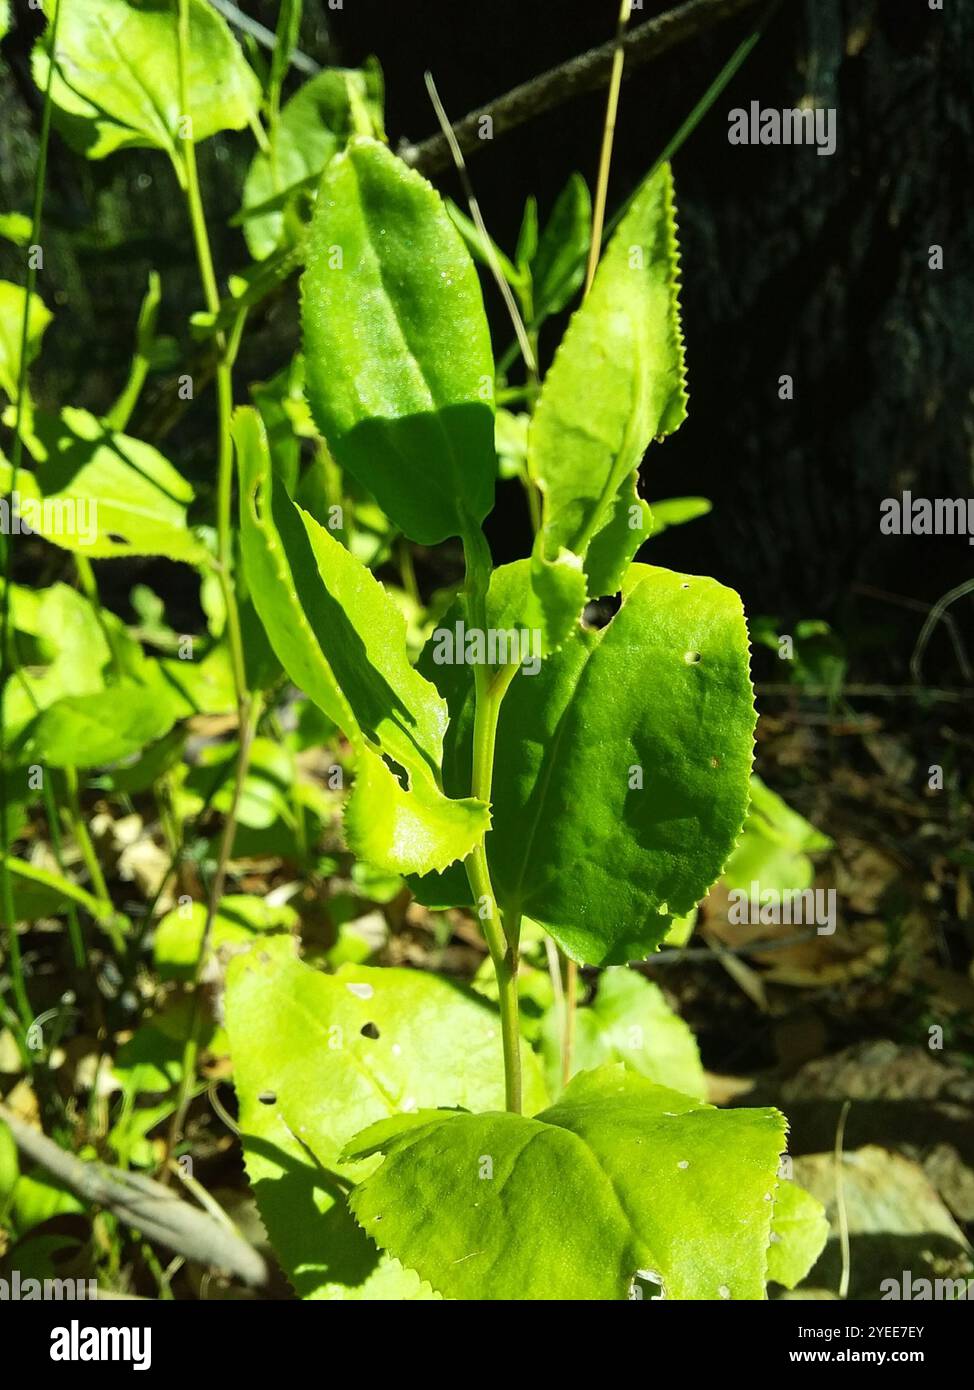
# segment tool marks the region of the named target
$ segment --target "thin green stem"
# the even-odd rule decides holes
[[[177,1103],[169,1131],[160,1177],[164,1184],[168,1183],[170,1174],[170,1160],[180,1139],[195,1085],[203,1014],[200,985],[211,942],[214,923],[224,891],[227,868],[235,837],[240,798],[249,763],[250,751],[262,707],[260,694],[250,696],[246,723],[242,725],[232,797],[223,827],[214,876],[207,897],[207,912],[193,974],[193,997],[189,1028],[184,1043]]]
[[[499,994],[507,1110],[516,1113],[521,1111],[522,1087],[517,979],[520,913],[503,921],[490,878],[485,844],[483,840],[464,862],[476,910],[494,966]],[[498,719],[504,697],[519,667],[515,664],[493,671],[483,665],[475,669],[476,701],[473,740],[472,796],[490,804]],[[487,610],[486,599],[491,567],[490,552],[480,527],[471,526],[463,539],[467,568],[466,591],[468,610],[472,626],[486,633]]]
[[[13,995],[21,1023],[25,1031],[31,1026],[33,1015],[26,986],[19,940],[16,927],[12,880],[6,858],[9,836],[7,759],[4,753],[6,738],[3,696],[7,677],[16,669],[17,663],[10,639],[10,598],[13,544],[11,535],[4,546],[4,581],[0,607],[0,911],[6,935]],[[27,378],[30,306],[36,283],[37,269],[34,257],[28,259],[26,288],[21,326],[17,394],[8,501],[8,512],[12,512],[23,454],[23,420]],[[57,37],[62,4],[54,12],[50,28],[50,61],[44,97],[33,190],[31,247],[39,246],[52,111],[52,87],[55,68]],[[22,1049],[28,1071],[32,1070],[32,1055],[25,1045]]]
[[[218,569],[227,612],[227,629],[238,707],[243,712],[247,690],[246,673],[239,616],[233,584],[232,525],[233,455],[231,431],[233,407],[232,359],[224,333],[219,333],[216,338],[219,357],[216,370],[218,417],[217,539]],[[177,173],[184,190],[207,309],[215,316],[220,310],[220,299],[200,189],[192,129],[181,143],[181,160],[177,161]],[[180,108],[184,120],[192,118],[189,108],[186,64],[189,47],[189,0],[179,0],[177,31]],[[240,335],[235,334],[234,351]]]
[[[111,899],[100,863],[89,834],[79,801],[77,772],[75,768],[69,767],[64,769],[69,827],[81,853],[95,894],[99,899],[107,903],[111,903]]]
[[[45,776],[43,786],[44,797],[48,827],[55,859],[62,874],[65,873],[62,850],[62,842],[50,778]],[[74,963],[78,969],[85,967],[87,960],[85,945],[77,910],[73,903],[68,903],[65,910]]]

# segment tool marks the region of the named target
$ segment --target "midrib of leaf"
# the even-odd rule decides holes
[[[634,372],[631,379],[630,402],[626,426],[620,446],[614,457],[599,497],[577,543],[577,552],[583,555],[597,531],[611,500],[617,495],[622,484],[634,469],[638,469],[641,457],[636,455],[633,462],[624,468],[620,467],[620,461],[635,455],[635,443],[645,399],[643,384],[644,378],[640,369],[645,361],[644,343],[641,334],[637,332],[634,337]]]
[[[560,749],[564,736],[568,713],[577,696],[591,659],[600,648],[602,635],[608,628],[596,634],[597,639],[586,653],[570,697],[563,710],[555,736],[550,745],[550,757],[546,753],[545,765],[538,802],[538,810],[526,838],[516,885],[509,908],[512,913],[524,912],[523,885],[524,877],[529,861],[557,762]]]
[[[145,94],[148,99],[148,108],[157,118],[164,134],[163,147],[174,154],[175,148],[172,142],[172,136],[167,124],[165,114],[158,105],[155,97],[151,90],[143,84],[137,71],[127,57],[115,33],[103,20],[99,26],[108,40],[110,45],[117,53],[121,64],[133,79],[137,90]],[[124,124],[106,112],[106,117],[115,124]],[[90,98],[81,93],[76,93],[90,103]],[[129,130],[135,130],[130,125]],[[141,103],[145,109],[145,102]],[[192,115],[187,112],[181,114]],[[98,106],[97,102],[91,104]]]
[[[282,549],[276,539],[276,528],[268,525],[262,518],[254,493],[259,492],[261,499],[261,506],[269,512],[271,505],[264,483],[264,477],[259,475],[250,491],[247,502],[276,574],[281,592],[288,596],[290,608],[312,654],[312,661],[324,675],[326,682],[335,692],[339,706],[343,709],[348,725],[343,731],[355,748],[361,748],[366,742],[363,732],[320,647],[304,608],[294,588]]]
[[[390,291],[383,262],[372,236],[371,221],[364,215],[365,203],[363,199],[361,181],[353,160],[349,159],[348,163],[356,182],[359,194],[359,204],[363,209],[363,220],[369,231],[367,242],[378,277],[406,355],[428,399],[431,408],[430,412],[444,441],[458,493],[461,489],[463,474],[451,437],[442,419],[440,406],[435,397],[430,383],[420,363],[399,313],[396,297]],[[397,455],[406,463],[406,456],[396,447]]]

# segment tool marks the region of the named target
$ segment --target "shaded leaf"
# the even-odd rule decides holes
[[[17,401],[21,358],[21,347],[26,291],[22,286],[0,279],[0,389],[13,402]],[[41,339],[53,316],[38,294],[31,294],[28,315],[27,356],[28,364],[35,359],[40,349]]]
[[[66,407],[59,417],[39,414],[33,423],[38,437],[33,446],[40,456],[35,472],[20,471],[17,482],[22,521],[55,545],[96,558],[142,555],[158,555],[199,564],[208,558],[207,549],[187,524],[187,509],[194,499],[193,489],[167,459],[149,444],[123,434],[113,433],[86,411]],[[0,489],[9,488],[12,477],[11,466],[0,457]]]
[[[825,1246],[830,1230],[824,1207],[815,1197],[793,1182],[785,1180],[780,1182],[776,1191],[770,1244],[768,1254],[768,1279],[793,1290],[809,1272]]]
[[[264,430],[255,410],[240,410],[234,423],[241,478],[241,522],[244,563],[254,603],[274,650],[288,674],[344,732],[356,754],[356,782],[346,812],[346,832],[352,849],[370,862],[397,873],[444,867],[468,854],[490,821],[485,805],[467,797],[451,801],[439,789],[437,778],[448,711],[434,688],[407,662],[405,622],[394,602],[370,572],[304,510],[294,504],[272,474]],[[409,788],[404,787],[380,755],[386,755],[408,774]]]

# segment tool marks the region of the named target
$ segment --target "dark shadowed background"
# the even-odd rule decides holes
[[[652,542],[654,560],[712,574],[740,589],[751,614],[773,614],[786,632],[801,618],[825,618],[841,633],[858,679],[903,679],[923,615],[895,599],[931,601],[971,575],[973,551],[964,537],[883,537],[879,530],[879,501],[908,487],[921,496],[967,497],[972,488],[974,320],[971,93],[974,70],[974,9],[955,4],[934,12],[921,0],[786,0],[771,17],[759,44],[675,158],[683,254],[683,299],[691,400],[689,420],[672,440],[651,450],[643,466],[643,493],[650,499],[693,492],[713,499],[712,515]],[[137,150],[87,164],[53,137],[50,161],[44,289],[57,311],[36,386],[43,400],[106,408],[124,379],[136,307],[150,264],[163,272],[167,330],[180,336],[199,299],[192,251],[164,157]],[[420,140],[436,129],[422,75],[430,67],[451,118],[613,35],[616,1],[491,0],[463,5],[442,0],[345,0],[341,11],[307,0],[300,47],[319,61],[354,65],[374,52],[386,71],[389,140]],[[573,169],[594,183],[605,104],[603,93],[584,96],[483,146],[468,162],[489,228],[504,248],[513,249],[526,195],[536,193],[543,217]],[[760,4],[631,73],[624,87],[610,190],[610,211],[628,194],[765,9]],[[13,75],[0,132],[0,203],[26,209],[40,106],[28,67],[29,10],[2,50]],[[737,106],[796,107],[805,96],[838,110],[838,147],[830,158],[810,148],[738,147],[728,144],[728,110]],[[252,145],[245,134],[213,139],[201,148],[201,168],[221,275],[243,266],[247,256],[239,233],[228,227]],[[170,385],[151,382],[132,428],[159,439],[204,489],[213,470],[207,409],[170,418]],[[237,376],[238,390],[282,366],[297,340],[293,286],[256,319]],[[527,552],[529,536],[521,491],[507,484],[490,530],[496,556],[505,560]],[[953,650],[941,632],[929,648],[925,676],[948,685],[959,678]],[[141,570],[177,609],[196,600],[179,592],[182,572],[156,561]],[[122,610],[134,575],[115,561],[105,570]],[[511,334],[492,286],[487,293],[498,350]],[[276,4],[245,0],[246,12],[273,28]],[[0,243],[0,274],[18,279],[18,251]],[[549,356],[564,321],[551,321],[541,340]],[[778,377],[794,377],[794,401],[778,400]],[[968,598],[953,609],[961,632],[970,627]],[[944,269],[927,268],[932,244],[943,246]],[[646,2],[634,24],[667,7]],[[460,199],[452,172],[437,182]]]

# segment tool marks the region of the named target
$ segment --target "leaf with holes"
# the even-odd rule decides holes
[[[226,1008],[247,1170],[268,1232],[298,1294],[307,1298],[394,1299],[430,1297],[419,1276],[380,1255],[350,1217],[346,1199],[350,1187],[376,1166],[376,1162],[346,1163],[340,1151],[358,1130],[375,1121],[439,1103],[483,1110],[504,1103],[498,1013],[479,997],[427,972],[347,965],[330,977],[295,960],[290,944],[273,938],[230,964]],[[538,1110],[546,1101],[538,1063],[525,1057],[526,1106]]]
[[[653,1083],[615,1063],[575,1077],[558,1103],[533,1118],[506,1113],[470,1114],[429,1111],[378,1121],[348,1144],[345,1158],[358,1161],[382,1152],[386,1162],[357,1186],[349,1203],[357,1220],[379,1247],[413,1268],[447,1299],[625,1300],[636,1271],[652,1271],[670,1300],[763,1299],[776,1172],[785,1138],[785,1119],[774,1109],[722,1111]]]
[[[738,595],[715,581],[632,564],[623,586],[621,607],[605,629],[578,628],[533,676],[521,672],[512,682],[499,716],[492,801],[492,827],[485,844],[499,906],[512,918],[521,912],[545,926],[570,957],[587,964],[618,964],[643,957],[658,946],[673,919],[690,911],[719,877],[739,837],[747,809],[755,720],[746,627]],[[421,667],[435,679],[450,704],[451,722],[444,757],[445,790],[470,785],[473,688],[469,667],[437,665],[424,654]],[[421,899],[438,905],[469,901],[456,874],[417,885]],[[494,572],[488,610],[492,626],[508,607],[512,578],[504,566]]]
[[[491,510],[496,471],[493,395],[494,365],[480,287],[470,256],[434,188],[378,142],[357,138],[325,168],[310,236],[307,268],[302,281],[302,306],[308,397],[316,421],[338,463],[369,489],[388,516],[412,539],[426,545],[471,533]]]

